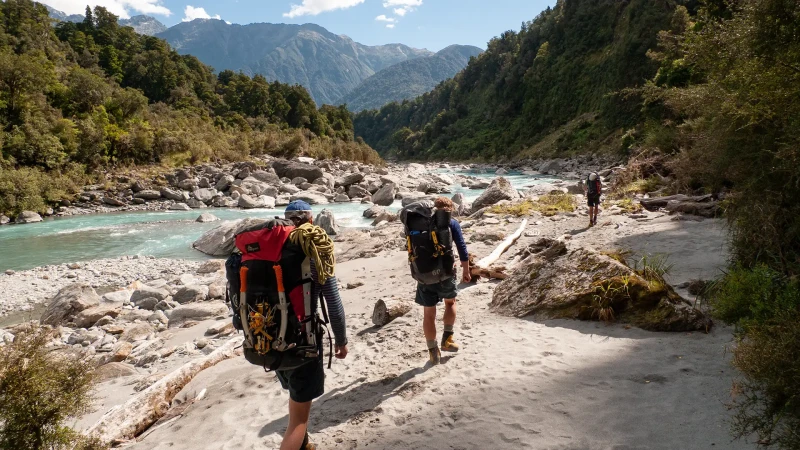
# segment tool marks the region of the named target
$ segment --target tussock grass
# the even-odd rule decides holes
[[[496,214],[514,215],[516,217],[529,216],[534,212],[538,212],[544,216],[553,216],[560,213],[574,212],[577,205],[573,195],[566,193],[552,193],[541,196],[536,200],[528,199],[515,203],[496,205],[489,209],[489,212]]]

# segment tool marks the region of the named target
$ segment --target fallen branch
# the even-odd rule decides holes
[[[498,260],[503,253],[517,241],[522,234],[527,224],[527,219],[523,219],[521,225],[515,233],[508,237],[502,242],[498,246],[490,255],[477,262],[476,266],[480,269],[489,269],[490,266]]]
[[[237,349],[242,343],[243,337],[235,337],[210,354],[202,358],[186,363],[128,401],[111,409],[88,431],[88,435],[94,435],[102,441],[115,445],[134,438],[146,430],[160,418],[166,414],[174,397],[200,372],[222,361],[230,358],[237,354]]]
[[[408,313],[412,307],[411,303],[406,301],[391,299],[381,299],[377,301],[373,310],[372,319],[373,324],[377,326],[383,326],[389,323],[393,320]]]

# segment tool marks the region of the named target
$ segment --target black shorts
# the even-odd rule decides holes
[[[295,369],[284,371],[276,371],[276,374],[283,388],[288,390],[291,399],[296,402],[301,403],[309,402],[321,396],[324,392],[324,375],[323,358],[318,360],[304,365]]]
[[[587,197],[587,202],[589,207],[594,207],[599,206],[600,202],[600,194],[588,194]]]
[[[456,278],[454,277],[429,286],[418,282],[415,302],[425,307],[434,307],[438,305],[438,303],[444,299],[456,299],[458,292]]]

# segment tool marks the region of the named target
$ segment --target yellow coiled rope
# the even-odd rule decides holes
[[[306,255],[310,258],[314,260],[318,275],[318,280],[320,284],[324,285],[327,279],[334,276],[335,262],[333,242],[324,230],[317,226],[307,223],[298,227],[292,231],[289,237],[290,241],[295,244],[300,245]]]

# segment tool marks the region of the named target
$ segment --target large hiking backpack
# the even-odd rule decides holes
[[[233,312],[233,326],[244,333],[243,353],[247,361],[271,371],[278,370],[290,370],[320,359],[322,352],[322,339],[326,331],[327,317],[324,303],[320,301],[325,319],[320,319],[316,313],[317,299],[312,297],[311,261],[300,246],[291,242],[288,237],[295,228],[291,221],[276,219],[241,232],[234,238],[238,252],[230,256],[226,263],[226,273],[228,281],[228,296]]]
[[[406,206],[400,213],[401,220],[404,225],[412,277],[422,284],[434,284],[451,278],[455,275],[454,268],[453,240],[450,228],[451,213],[443,210],[437,210],[431,201],[421,201]]]
[[[590,178],[592,174],[589,174],[586,181],[587,185],[587,195],[596,195],[600,194],[600,180],[599,175],[593,182]]]

